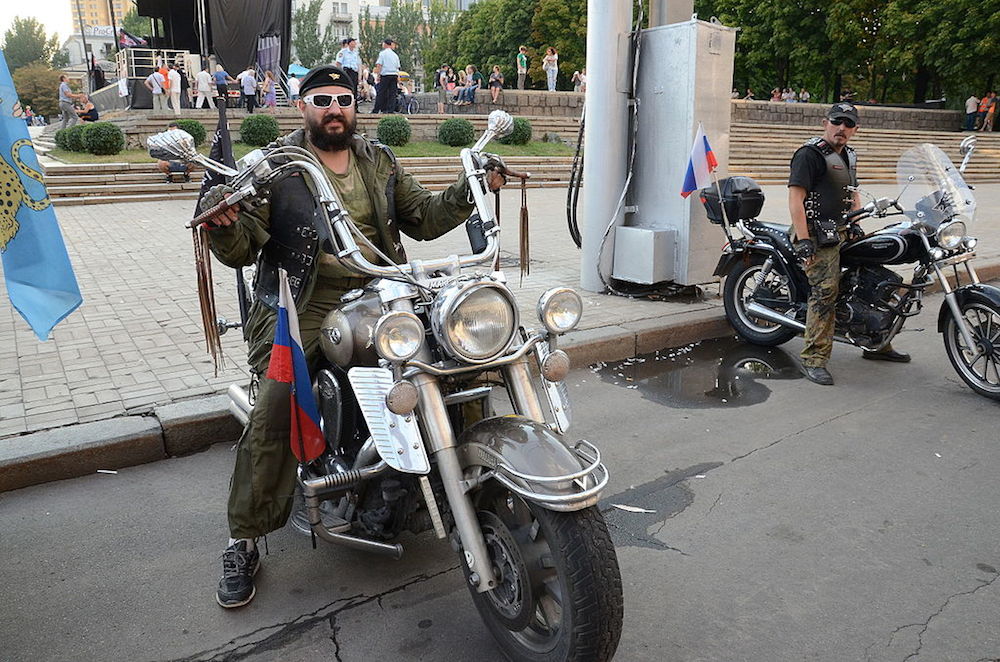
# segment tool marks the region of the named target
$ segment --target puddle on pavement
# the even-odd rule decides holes
[[[605,382],[639,392],[644,398],[662,405],[680,408],[720,408],[748,406],[765,402],[772,390],[765,385],[766,381],[797,379],[802,377],[796,358],[779,347],[761,347],[745,343],[733,337],[703,341],[676,348],[671,348],[617,362],[594,364],[589,368]]]

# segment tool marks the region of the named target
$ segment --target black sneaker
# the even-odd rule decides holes
[[[222,556],[223,564],[223,574],[220,580],[216,598],[219,605],[225,608],[235,608],[248,604],[255,596],[254,576],[260,568],[260,558],[257,549],[247,550],[247,541],[241,540],[225,549]]]

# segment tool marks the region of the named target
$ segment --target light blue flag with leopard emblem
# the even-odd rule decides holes
[[[7,291],[12,305],[28,323],[40,340],[47,340],[54,326],[82,304],[82,298],[55,214],[47,193],[6,60],[0,50],[0,254]]]

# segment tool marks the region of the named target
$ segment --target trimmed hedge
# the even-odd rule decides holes
[[[498,142],[505,144],[521,145],[526,144],[531,140],[532,134],[532,130],[530,122],[523,118],[518,117],[514,119],[514,126],[511,134],[503,138],[498,139]]]
[[[473,126],[470,121],[463,118],[450,118],[441,123],[438,129],[438,141],[446,145],[453,146],[464,146],[472,143],[475,139],[475,132]]]
[[[265,114],[253,114],[248,116],[242,121],[240,129],[241,141],[246,144],[253,146],[264,146],[272,142],[278,138],[280,134],[280,130],[277,121],[273,116]]]
[[[206,131],[201,122],[191,119],[181,119],[176,121],[178,128],[190,134],[193,138],[196,146],[203,144],[206,138]]]
[[[412,132],[409,121],[404,117],[400,115],[391,115],[381,119],[377,126],[377,136],[379,141],[390,146],[403,146],[409,142]]]
[[[68,135],[68,129],[63,128],[56,131],[55,136],[55,142],[56,146],[60,149],[69,151],[69,147],[67,143]]]
[[[79,123],[65,129],[65,143],[68,150],[76,152],[85,152],[86,150],[83,140],[83,134],[87,126],[81,123]]]
[[[86,126],[82,132],[83,143],[87,152],[97,155],[109,155],[116,154],[125,148],[125,135],[117,125],[110,122],[97,122]]]

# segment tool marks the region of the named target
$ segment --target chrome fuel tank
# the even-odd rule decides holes
[[[847,243],[841,249],[841,266],[905,264],[919,261],[925,254],[919,231],[908,227],[893,226],[876,232],[862,239]]]

